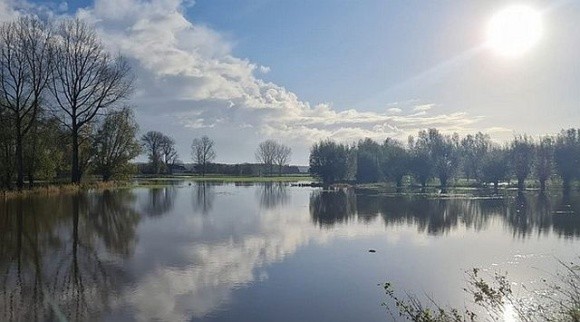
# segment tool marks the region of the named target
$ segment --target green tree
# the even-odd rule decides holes
[[[490,182],[494,184],[494,189],[497,193],[499,182],[507,177],[509,169],[508,163],[509,157],[508,153],[505,149],[497,148],[492,148],[486,155],[483,161],[482,168],[482,177],[485,182]]]
[[[352,150],[346,145],[340,144],[329,140],[325,140],[314,144],[311,149],[310,154],[310,174],[321,180],[325,186],[327,185],[346,180],[350,178],[349,174],[351,165],[350,166]]]
[[[554,147],[554,160],[556,169],[562,179],[564,189],[569,191],[571,181],[578,176],[580,164],[580,136],[577,130],[572,128],[567,130],[563,130],[557,135]]]
[[[136,136],[138,130],[138,126],[134,118],[133,112],[130,108],[126,107],[121,110],[112,112],[107,115],[98,129],[93,143],[94,171],[101,176],[104,182],[116,177],[123,177],[131,173],[133,169],[130,161],[140,154],[141,148]]]
[[[157,174],[161,173],[163,165],[163,154],[162,147],[164,140],[165,135],[163,133],[156,131],[149,131],[141,137],[141,141],[145,152],[147,153],[152,173]]]
[[[491,148],[491,140],[489,135],[479,132],[474,135],[476,136],[470,134],[461,140],[460,147],[461,160],[464,172],[468,180],[472,178],[480,181],[482,174],[482,169],[483,161],[485,156]]]
[[[536,147],[535,152],[535,157],[536,161],[535,166],[535,173],[540,183],[540,187],[541,191],[545,191],[546,186],[546,182],[550,177],[552,173],[553,166],[554,148],[554,140],[551,136],[546,136],[541,138],[539,143]]]
[[[397,188],[401,188],[404,175],[408,173],[410,157],[408,151],[403,147],[401,143],[395,140],[389,138],[385,140],[382,146],[382,155],[381,166],[383,175],[389,180],[393,180],[396,184]]]
[[[526,179],[531,172],[533,166],[534,154],[534,147],[533,142],[531,138],[525,135],[521,135],[515,137],[510,146],[510,151],[509,156],[511,165],[518,181],[518,190],[522,190],[525,188],[524,184]]]
[[[370,138],[365,139],[358,142],[356,153],[357,157],[356,168],[356,181],[360,183],[364,183],[377,182],[381,180],[383,176],[381,171],[380,162],[382,158],[382,151],[381,146]]]
[[[40,102],[52,76],[52,64],[54,60],[53,49],[53,42],[51,28],[36,18],[22,17],[17,20],[5,23],[0,28],[0,97],[0,103],[5,111],[4,116],[10,120],[13,126],[9,127],[14,131],[15,154],[17,173],[17,189],[22,190],[24,183],[25,162],[24,157],[24,146],[29,132],[36,121],[40,108]]]

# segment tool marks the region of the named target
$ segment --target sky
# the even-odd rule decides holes
[[[128,103],[134,106],[141,133],[156,129],[174,138],[182,162],[191,162],[191,141],[205,134],[214,140],[218,162],[254,162],[256,146],[265,139],[274,139],[293,148],[292,164],[307,165],[310,146],[316,141],[328,138],[348,143],[367,137],[380,141],[390,137],[404,141],[419,130],[435,127],[446,133],[487,133],[498,142],[505,142],[515,135],[525,133],[535,136],[557,133],[560,129],[580,126],[580,40],[580,1],[478,1],[294,0],[122,0],[64,1],[0,0],[0,21],[6,21],[22,14],[35,14],[57,20],[64,17],[80,17],[94,26],[109,49],[127,58],[135,75],[135,91]],[[542,35],[534,46],[518,57],[504,57],[486,46],[486,29],[493,15],[514,4],[523,4],[542,13]]]

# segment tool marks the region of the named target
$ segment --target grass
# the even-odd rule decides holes
[[[7,199],[18,197],[23,197],[34,195],[53,195],[71,193],[75,193],[80,191],[93,190],[91,189],[99,190],[114,189],[127,188],[131,187],[131,183],[124,181],[110,181],[106,182],[98,181],[87,181],[80,184],[63,183],[61,184],[47,184],[33,187],[32,189],[25,189],[21,191],[12,190],[8,191],[0,191],[0,196]]]

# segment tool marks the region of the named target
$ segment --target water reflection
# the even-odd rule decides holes
[[[176,187],[173,185],[168,185],[163,187],[154,187],[149,189],[148,193],[148,197],[143,207],[143,212],[149,216],[154,217],[161,216],[168,212],[172,210],[174,204],[174,200],[176,196]]]
[[[288,184],[281,182],[267,182],[261,185],[260,185],[257,191],[257,195],[261,206],[266,209],[273,209],[289,202],[290,198],[288,191]]]
[[[115,255],[130,256],[135,238],[135,228],[139,221],[140,215],[127,207],[135,197],[128,191],[113,193],[105,191],[101,194],[78,194],[45,198],[32,197],[15,199],[2,204],[0,232],[0,268],[3,274],[0,297],[0,321],[25,320],[29,321],[53,319],[82,320],[97,318],[97,314],[110,305],[110,297],[117,285],[114,281],[122,276],[120,267],[111,260]]]
[[[580,236],[580,200],[578,196],[555,194],[518,193],[514,195],[496,196],[480,196],[462,195],[442,198],[422,195],[401,195],[357,194],[347,190],[335,191],[312,191],[310,203],[310,211],[313,222],[324,227],[347,221],[355,217],[362,222],[374,221],[378,216],[382,218],[386,226],[397,225],[412,225],[417,227],[418,231],[433,235],[440,235],[462,226],[479,231],[489,226],[491,220],[499,218],[515,237],[525,237],[531,234],[546,234],[553,231],[559,236],[567,237]]]
[[[340,189],[335,191],[329,191],[325,190],[317,191],[313,191],[310,197],[310,213],[314,222],[321,226],[332,226],[338,223],[346,222],[355,215],[356,211],[357,199],[353,191],[349,189]]]
[[[54,320],[61,314],[70,320],[210,320],[236,303],[236,291],[268,280],[268,265],[281,262],[308,245],[328,244],[337,237],[354,239],[361,237],[395,235],[400,227],[417,234],[411,237],[419,239],[425,235],[444,236],[457,229],[467,228],[471,233],[495,229],[511,240],[537,235],[547,240],[553,236],[580,237],[580,195],[542,194],[531,193],[507,195],[502,198],[480,196],[452,195],[442,198],[431,195],[364,195],[348,189],[332,191],[290,187],[284,184],[230,185],[200,183],[178,187],[173,186],[29,198],[0,201],[0,320]],[[278,280],[279,290],[287,291],[309,276],[293,276],[292,281]],[[335,254],[334,262],[325,264],[347,268],[339,250]],[[357,246],[348,256],[367,255],[366,248]],[[325,311],[316,309],[311,312],[314,321],[324,318]],[[383,247],[372,260],[378,260],[386,247],[373,240],[373,247]],[[321,253],[314,255],[314,269],[323,269],[317,261]],[[301,267],[308,266],[311,258],[302,256]],[[314,282],[312,288],[325,287]],[[410,246],[406,239],[401,247]],[[259,308],[268,311],[267,304]]]
[[[200,181],[194,183],[194,195],[192,199],[193,201],[193,207],[195,212],[200,212],[205,215],[209,213],[212,209],[215,196],[214,186],[216,185],[215,183],[205,182]]]

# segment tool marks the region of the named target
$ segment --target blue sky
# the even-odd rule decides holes
[[[273,138],[294,148],[293,163],[307,164],[309,145],[326,137],[350,143],[366,136],[382,141],[388,136],[403,139],[421,129],[435,126],[447,133],[485,131],[499,142],[523,132],[536,136],[579,124],[580,41],[580,1],[349,1],[345,0],[293,1],[272,0],[238,1],[122,0],[69,1],[64,12],[61,1],[26,2],[21,0],[0,0],[0,8],[6,7],[4,20],[11,16],[10,10],[51,12],[55,16],[74,15],[92,22],[110,48],[129,58],[137,75],[136,92],[131,103],[135,106],[142,131],[159,130],[176,138],[182,161],[190,162],[189,146],[194,137],[207,134],[216,141],[218,161],[227,162],[253,161],[256,145],[265,138]],[[517,58],[502,57],[484,47],[486,25],[494,14],[512,4],[523,4],[542,12],[544,34],[535,46]]]

